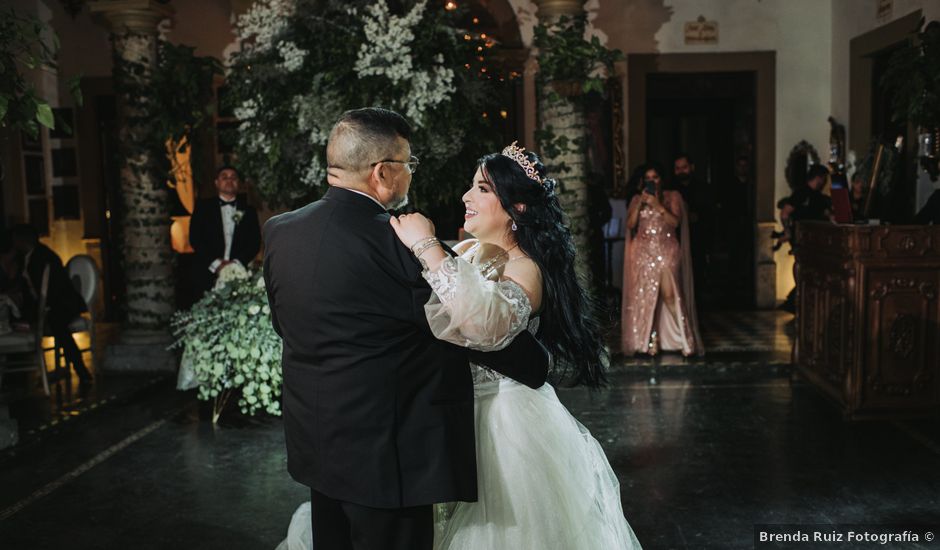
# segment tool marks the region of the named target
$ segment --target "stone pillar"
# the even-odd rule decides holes
[[[550,166],[565,166],[568,170],[556,173],[560,183],[559,200],[568,217],[578,256],[577,267],[578,274],[589,280],[590,274],[588,267],[591,233],[589,221],[586,156],[585,152],[587,125],[584,111],[576,96],[580,94],[581,82],[545,82],[543,88],[537,91],[538,103],[538,126],[540,130],[551,129],[555,136],[566,139],[568,144],[562,153],[546,160]],[[575,17],[583,12],[584,0],[534,0],[539,9],[537,13],[540,23],[548,25],[556,23],[561,16]]]
[[[148,96],[150,79],[157,62],[158,24],[173,14],[170,6],[154,0],[95,0],[89,3],[90,11],[102,17],[111,32],[114,60],[113,76],[118,98],[121,204],[118,214],[126,285],[126,316],[119,343],[108,348],[104,365],[107,369],[148,371],[175,369],[174,357],[164,349],[170,340],[168,322],[175,308],[174,256],[170,241],[170,219],[168,209],[168,190],[163,176],[155,170],[155,155],[160,154],[163,144],[156,143],[150,134],[151,106]]]

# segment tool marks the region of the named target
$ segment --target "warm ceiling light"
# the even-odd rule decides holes
[[[485,40],[487,37],[486,33],[481,33],[480,38]]]
[[[458,6],[456,2],[452,1],[447,1],[444,6],[445,10],[450,11],[456,10]]]
[[[464,37],[465,40],[468,41],[472,39],[471,35],[467,34],[465,34]]]
[[[475,16],[472,20],[472,21],[474,24],[478,24],[479,23],[479,19],[476,17]]]

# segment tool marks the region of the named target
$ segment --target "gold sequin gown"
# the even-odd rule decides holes
[[[677,228],[667,223],[663,215],[650,208],[641,208],[636,231],[628,231],[624,257],[624,273],[621,344],[624,354],[648,353],[654,349],[680,352],[685,355],[702,355],[704,351],[696,319],[687,218],[681,195],[673,191],[664,191],[662,205],[681,221]],[[674,315],[661,298],[661,282],[664,275],[671,278],[675,292]],[[631,202],[630,208],[641,199],[638,195]]]

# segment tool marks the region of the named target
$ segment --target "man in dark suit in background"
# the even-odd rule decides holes
[[[217,197],[197,201],[190,222],[190,244],[194,250],[193,275],[194,292],[197,300],[213,286],[217,273],[229,263],[237,262],[246,268],[259,252],[261,239],[257,213],[254,208],[248,206],[243,196],[239,196],[240,176],[233,167],[224,166],[217,171],[215,186],[218,193]]]
[[[293,478],[311,488],[312,531],[316,550],[384,549],[389,550],[430,550],[433,540],[432,503],[477,500],[472,378],[468,360],[487,366],[532,387],[541,387],[547,375],[548,355],[531,334],[524,330],[503,352],[477,354],[433,337],[423,310],[432,292],[421,275],[421,265],[393,232],[387,210],[404,205],[417,161],[411,155],[408,124],[398,113],[372,108],[346,112],[332,129],[327,148],[329,189],[321,200],[269,220],[264,227],[265,248],[264,275],[274,327],[283,340],[283,407],[289,471]]]
[[[694,285],[698,296],[702,297],[701,290],[705,284],[707,262],[712,250],[713,238],[713,215],[715,199],[707,182],[695,177],[695,164],[687,153],[680,153],[675,157],[673,166],[674,170],[673,188],[682,195],[687,211],[689,227],[690,242],[694,276]],[[701,300],[697,300],[698,304],[702,304]]]
[[[82,383],[87,384],[92,381],[92,377],[85,365],[82,356],[69,328],[69,324],[83,312],[87,311],[87,305],[70,279],[58,255],[48,247],[40,243],[37,230],[31,225],[22,224],[12,227],[11,234],[14,248],[22,255],[23,275],[29,290],[26,308],[26,313],[34,323],[38,316],[38,303],[41,290],[43,272],[48,266],[49,274],[47,296],[47,305],[48,309],[46,321],[55,340],[55,344],[63,350],[63,354],[68,364],[72,366]],[[53,379],[67,374],[67,370],[63,373],[54,373]]]

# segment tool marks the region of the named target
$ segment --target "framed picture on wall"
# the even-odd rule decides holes
[[[23,158],[25,179],[27,194],[32,195],[45,195],[46,191],[44,164],[44,159],[42,155],[32,154],[24,154]]]

